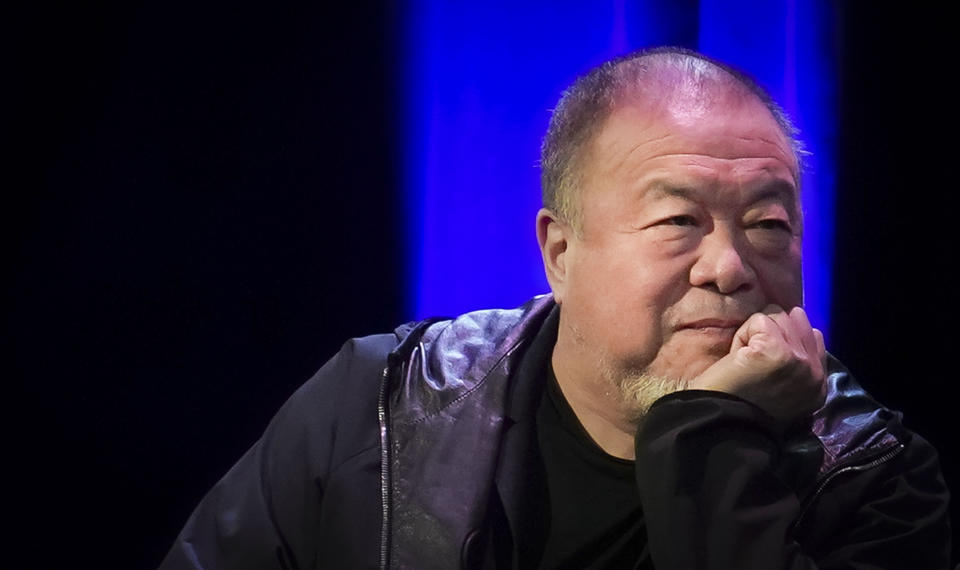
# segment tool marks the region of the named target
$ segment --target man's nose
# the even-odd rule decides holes
[[[743,290],[749,290],[755,286],[756,274],[744,254],[748,244],[740,242],[735,232],[724,228],[718,223],[709,234],[705,235],[700,244],[698,258],[691,270],[690,278],[692,286],[703,287],[714,287],[722,294],[730,294]]]

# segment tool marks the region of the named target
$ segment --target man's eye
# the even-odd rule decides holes
[[[697,220],[693,216],[685,215],[680,215],[678,216],[673,216],[662,221],[661,223],[665,225],[678,226],[697,226]]]
[[[792,228],[788,222],[780,219],[764,219],[766,220],[761,220],[751,225],[756,228],[766,230],[781,230],[792,233]]]

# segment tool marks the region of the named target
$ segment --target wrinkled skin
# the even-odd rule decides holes
[[[675,380],[679,386],[724,391],[748,399],[786,423],[816,408],[822,398],[824,350],[822,336],[810,326],[802,309],[801,230],[797,165],[789,143],[765,106],[752,95],[713,93],[708,98],[682,93],[664,97],[629,100],[614,109],[590,148],[580,193],[580,231],[543,209],[538,216],[538,236],[554,297],[561,306],[561,324],[552,362],[562,389],[590,433],[600,442],[596,425],[609,424],[626,433],[635,421],[610,384],[644,376]]]

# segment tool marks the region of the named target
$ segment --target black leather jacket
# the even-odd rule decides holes
[[[260,440],[201,501],[160,568],[526,568],[536,565],[537,539],[518,531],[531,516],[529,471],[536,468],[535,405],[543,388],[523,378],[524,353],[557,326],[553,300],[543,295],[517,309],[471,312],[454,320],[403,325],[393,334],[352,340],[283,406]],[[812,429],[780,435],[762,411],[739,398],[714,392],[690,391],[669,395],[654,404],[637,439],[637,478],[646,517],[651,559],[638,561],[637,568],[947,568],[949,552],[948,496],[934,450],[925,440],[901,427],[899,414],[878,406],[834,360],[828,378],[829,394],[825,406],[814,415]]]

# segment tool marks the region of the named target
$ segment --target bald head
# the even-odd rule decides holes
[[[707,113],[759,100],[775,120],[794,153],[795,163],[799,164],[800,145],[794,137],[795,130],[782,111],[764,90],[742,73],[695,52],[678,48],[658,48],[633,53],[604,63],[582,76],[565,92],[553,113],[543,144],[541,157],[543,206],[576,229],[580,227],[579,192],[591,144],[615,108],[628,103],[648,110],[654,114],[667,113],[676,124],[692,126]]]

